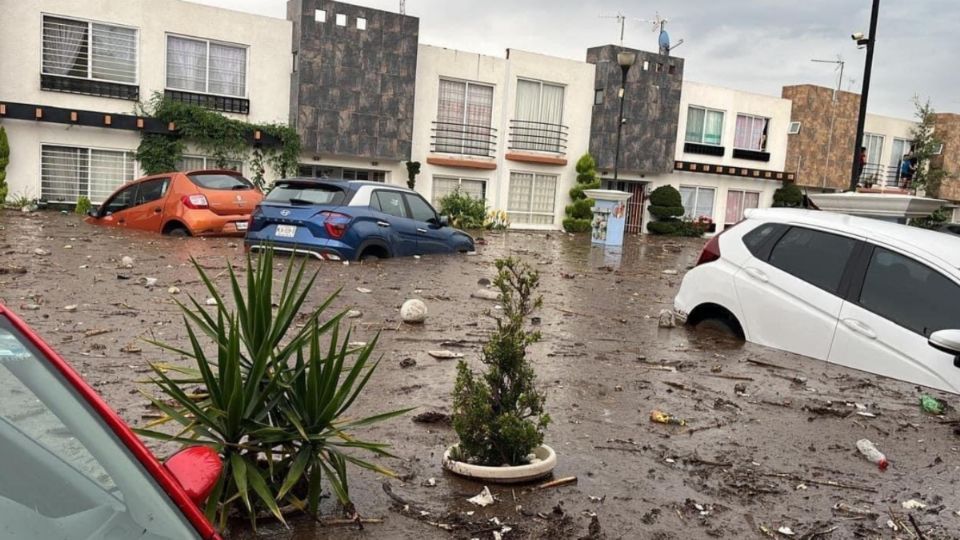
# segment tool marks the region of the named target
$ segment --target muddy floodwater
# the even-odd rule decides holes
[[[589,247],[588,237],[553,233],[487,233],[475,256],[433,256],[360,264],[308,263],[320,273],[308,304],[317,305],[337,289],[343,289],[333,308],[359,310],[352,340],[367,341],[380,332],[379,352],[384,360],[352,412],[357,415],[414,406],[414,413],[360,432],[365,438],[390,442],[398,459],[381,461],[403,476],[388,483],[398,502],[384,491],[382,476],[354,470],[350,492],[363,516],[375,520],[363,528],[323,526],[296,518],[289,529],[264,520],[256,534],[244,529],[230,530],[227,538],[489,538],[509,527],[503,538],[808,538],[960,538],[960,439],[955,409],[940,417],[923,413],[917,403],[921,390],[912,385],[684,328],[658,329],[657,314],[670,306],[684,272],[695,262],[703,240],[630,237],[620,255]],[[144,425],[155,412],[139,392],[151,361],[182,361],[142,341],[147,338],[188,346],[176,299],[207,297],[188,259],[192,256],[225,288],[227,263],[242,264],[244,255],[240,239],[176,239],[86,225],[75,215],[0,211],[0,301],[16,311],[77,369],[130,425]],[[560,457],[553,478],[577,476],[576,484],[541,490],[490,485],[497,502],[482,509],[465,501],[484,487],[442,471],[439,458],[457,436],[446,424],[413,422],[413,415],[430,411],[449,413],[457,361],[433,359],[426,351],[444,349],[462,353],[477,368],[480,347],[494,327],[495,301],[471,298],[481,278],[493,279],[495,258],[518,256],[540,270],[543,307],[538,316],[543,339],[528,350],[553,419],[545,438]],[[422,327],[401,324],[398,307],[408,297],[425,300],[430,315]],[[885,473],[859,455],[856,440],[870,438],[892,463]],[[687,426],[662,425],[649,421],[654,408],[687,420]],[[341,517],[335,503],[327,497],[321,507],[329,517]],[[956,395],[930,392],[952,405],[960,404]],[[166,455],[173,449],[147,440],[157,454]],[[135,259],[132,268],[121,268],[124,255]],[[157,278],[149,289],[144,278]]]

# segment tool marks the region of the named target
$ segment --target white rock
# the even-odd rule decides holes
[[[216,299],[211,297],[206,299],[205,304],[209,306],[214,306],[218,305],[218,303]]]
[[[428,313],[428,309],[424,302],[418,299],[408,299],[403,304],[400,310],[401,320],[406,323],[411,324],[421,324],[426,320]]]
[[[143,280],[144,286],[148,288],[151,288],[156,285],[158,279],[153,277],[144,277]]]
[[[902,503],[902,507],[907,510],[924,509],[927,505],[915,499],[911,499]]]
[[[500,294],[498,291],[489,289],[479,289],[471,294],[472,297],[482,299],[495,301],[500,299]]]
[[[465,354],[450,351],[442,350],[435,350],[433,351],[428,351],[429,355],[437,359],[443,360],[463,358]]]
[[[677,275],[678,273],[678,271],[673,269],[667,269],[662,271],[662,274],[669,275]]]
[[[362,287],[358,287],[356,290],[361,293],[366,294],[368,294],[372,292],[372,290],[367,288]]]
[[[133,268],[134,263],[134,259],[133,258],[128,256],[124,256],[121,260],[121,266],[124,268]]]
[[[471,503],[483,507],[485,507],[495,502],[494,498],[487,486],[484,486],[483,490],[477,495],[466,500]]]
[[[348,318],[359,318],[362,316],[362,312],[358,310],[348,310],[345,316]]]
[[[73,312],[77,310],[78,306],[76,305],[69,305],[64,307],[64,310],[69,312]]]
[[[178,294],[180,293],[180,289],[179,288],[175,286],[172,286],[168,288],[168,293],[171,294]]]
[[[783,526],[778,529],[778,533],[788,536],[793,536],[795,535],[794,531],[790,528],[786,526]]]
[[[50,251],[41,248],[37,248],[32,252],[35,254],[39,256],[45,256],[50,255]]]
[[[672,328],[676,326],[675,314],[672,310],[666,309],[662,309],[658,316],[658,326],[661,328]]]

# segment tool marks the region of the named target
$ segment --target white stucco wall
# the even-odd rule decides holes
[[[0,102],[15,102],[111,113],[136,113],[137,103],[126,100],[40,90],[43,14],[135,28],[138,32],[138,79],[140,99],[145,102],[156,92],[164,91],[166,76],[166,33],[247,46],[246,96],[250,101],[250,115],[229,115],[250,122],[286,122],[289,114],[289,79],[292,63],[290,51],[291,23],[285,20],[228,10],[177,0],[103,0],[84,2],[69,0],[0,0],[0,98]],[[40,194],[40,143],[50,143],[93,148],[135,150],[140,141],[139,132],[7,119],[0,119],[10,138],[11,160],[7,170],[12,193]]]
[[[895,139],[900,139],[906,141],[912,141],[911,131],[918,124],[912,120],[872,114],[867,114],[865,121],[864,130],[864,134],[871,134],[880,135],[884,137],[880,160],[883,165],[890,165],[894,163],[893,148]],[[896,156],[896,160],[900,160],[900,156]]]
[[[574,167],[577,159],[588,151],[595,66],[583,62],[516,50],[508,50],[505,59],[427,45],[420,45],[418,58],[412,160],[421,162],[422,166],[416,187],[427,199],[432,199],[433,177],[440,176],[485,180],[487,202],[490,208],[506,210],[508,205],[510,172],[530,172],[557,176],[553,224],[546,226],[522,225],[523,228],[559,228],[564,218],[564,207],[570,202],[568,192],[575,182],[576,174]],[[486,84],[494,87],[492,120],[490,125],[497,130],[496,148],[492,159],[483,160],[495,164],[496,168],[490,170],[434,165],[426,162],[429,157],[463,157],[449,154],[431,153],[432,123],[437,119],[440,78]],[[540,81],[564,86],[564,103],[562,123],[568,127],[566,155],[567,165],[550,165],[509,160],[510,120],[514,118],[517,82],[520,78]]]

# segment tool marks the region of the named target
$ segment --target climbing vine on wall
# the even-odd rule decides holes
[[[234,119],[200,106],[167,99],[160,93],[156,93],[142,110],[141,114],[155,118],[165,123],[174,123],[176,130],[175,134],[143,134],[137,153],[137,158],[144,172],[149,175],[176,170],[177,163],[181,160],[185,146],[185,142],[189,142],[214,159],[217,167],[226,167],[230,160],[245,160],[249,155],[253,168],[253,181],[262,187],[265,182],[264,175],[265,165],[269,165],[281,178],[296,173],[300,147],[300,139],[295,129],[285,124],[273,123],[249,123]],[[279,146],[261,146],[251,147],[250,135],[259,130],[264,138],[279,140]]]

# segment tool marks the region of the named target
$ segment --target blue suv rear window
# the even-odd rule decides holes
[[[345,196],[343,190],[334,186],[311,183],[287,183],[277,183],[265,198],[266,201],[290,204],[317,205],[339,205],[343,203]]]

